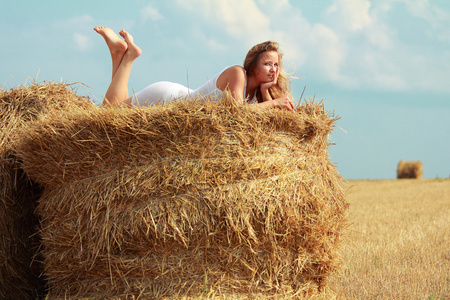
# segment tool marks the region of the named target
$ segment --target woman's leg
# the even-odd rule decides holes
[[[102,36],[105,40],[110,52],[112,61],[112,77],[113,79],[115,74],[127,48],[127,43],[123,40],[111,29],[107,27],[98,26],[93,29]]]
[[[119,34],[124,38],[126,45],[127,43],[127,48],[115,72],[109,87],[105,95],[105,100],[104,98],[103,104],[109,104],[114,106],[119,104],[125,101],[128,103],[130,99],[128,95],[128,81],[132,66],[135,59],[140,56],[142,52],[140,48],[135,44],[132,36],[126,31],[122,30]]]

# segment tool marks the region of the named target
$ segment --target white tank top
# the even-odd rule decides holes
[[[220,98],[222,97],[224,92],[217,87],[217,81],[221,74],[230,67],[228,66],[214,76],[204,84],[195,90],[191,91],[190,93],[190,97],[196,98],[197,97],[206,97],[206,98],[211,96],[215,97]],[[246,97],[247,75],[245,71],[245,81],[243,93],[243,99],[246,99]],[[248,103],[251,104],[255,100],[256,90],[255,93]]]
[[[154,83],[132,96],[132,105],[142,105],[146,106],[162,102],[174,100],[187,97],[197,98],[206,97],[204,98],[213,97],[217,99],[223,97],[223,92],[217,86],[217,81],[220,76],[228,67],[227,67],[213,77],[204,84],[195,90],[190,89],[182,85],[176,83],[164,81]],[[246,98],[247,75],[245,73],[245,81],[243,94],[243,98]],[[249,104],[253,103],[255,99],[255,95],[253,95],[252,99],[248,102]]]

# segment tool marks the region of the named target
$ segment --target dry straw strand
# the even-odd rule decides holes
[[[0,252],[0,299],[34,299],[44,294],[45,282],[40,276],[43,268],[40,263],[40,256],[37,252],[40,246],[40,240],[37,234],[38,218],[34,213],[42,189],[38,185],[28,180],[27,174],[20,168],[20,162],[14,154],[15,148],[15,141],[25,127],[31,122],[44,115],[49,111],[66,109],[70,105],[85,106],[90,104],[72,91],[70,85],[64,84],[50,83],[41,85],[33,83],[29,86],[20,86],[8,91],[0,89],[0,166],[1,170],[0,181],[0,233],[1,237]]]
[[[79,298],[92,297],[125,299],[135,297],[149,298],[198,297],[213,298],[223,294],[232,297],[294,298],[326,290],[328,277],[336,273],[341,263],[339,248],[346,223],[347,204],[340,184],[341,178],[328,157],[329,135],[336,119],[325,112],[323,103],[306,102],[293,112],[278,110],[261,110],[251,106],[239,106],[228,96],[218,101],[207,99],[187,99],[151,107],[121,107],[117,108],[76,105],[64,110],[51,110],[23,128],[15,141],[15,156],[21,160],[20,168],[44,189],[37,208],[40,219],[44,273],[49,286],[50,298]]]

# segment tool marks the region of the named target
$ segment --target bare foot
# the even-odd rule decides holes
[[[98,26],[94,28],[95,31],[103,36],[110,51],[112,62],[112,78],[113,78],[119,66],[128,47],[127,43],[120,38],[113,30],[107,27]]]
[[[122,29],[119,34],[123,37],[127,45],[127,51],[125,52],[125,56],[130,59],[133,60],[140,56],[142,54],[142,50],[134,43],[134,39],[133,38],[129,33]]]
[[[98,33],[101,34],[104,38],[112,55],[118,55],[123,56],[123,55],[127,49],[127,43],[120,38],[113,30],[107,27],[99,26],[98,26],[93,29]]]

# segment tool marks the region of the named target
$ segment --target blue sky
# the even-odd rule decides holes
[[[2,0],[0,15],[2,38],[0,42],[0,88],[9,89],[35,79],[39,83],[46,81],[80,82],[89,87],[77,89],[78,94],[89,94],[94,101],[100,101],[109,84],[111,68],[109,54],[102,38],[92,30],[95,25],[109,26],[118,32],[123,27],[131,33],[144,52],[134,65],[130,79],[130,92],[137,91],[154,82],[164,80],[174,81],[195,88],[226,66],[242,63],[247,51],[252,45],[269,39],[278,41],[283,49],[285,69],[298,77],[292,81],[293,96],[298,100],[305,86],[304,98],[325,99],[325,108],[341,117],[331,137],[335,145],[330,148],[330,158],[346,179],[395,179],[398,160],[422,160],[425,178],[448,178],[450,174],[450,3],[444,0],[214,0],[118,1],[114,0],[40,1]]]

